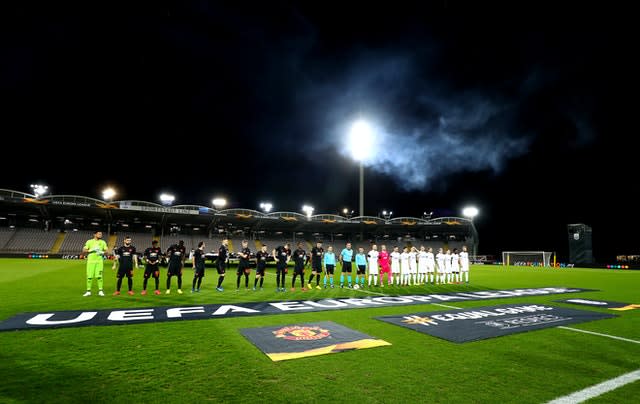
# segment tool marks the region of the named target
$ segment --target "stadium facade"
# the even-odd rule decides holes
[[[105,201],[80,195],[46,195],[41,197],[17,191],[0,189],[0,254],[38,253],[43,254],[78,254],[84,241],[96,230],[103,231],[110,247],[120,242],[126,233],[132,235],[135,244],[142,248],[155,239],[160,240],[163,248],[179,239],[184,240],[187,247],[192,249],[200,241],[209,241],[207,251],[215,247],[224,236],[232,240],[232,250],[240,247],[239,239],[254,240],[256,245],[303,241],[309,245],[319,240],[342,247],[347,240],[366,249],[374,242],[387,244],[387,246],[422,245],[433,247],[458,248],[465,244],[474,256],[478,246],[478,233],[471,219],[456,217],[442,217],[427,219],[412,217],[383,218],[374,216],[346,217],[334,214],[319,214],[308,216],[295,212],[279,212],[265,213],[250,209],[237,208],[217,210],[206,206],[194,205],[163,206],[152,202],[135,200]]]

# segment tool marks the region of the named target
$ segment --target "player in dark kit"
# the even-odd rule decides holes
[[[248,241],[243,239],[242,244],[242,249],[239,254],[240,260],[237,269],[237,291],[239,290],[241,277],[244,275],[245,279],[245,288],[248,289],[248,283],[250,271],[251,272],[249,258],[250,260],[250,250],[248,247]]]
[[[217,265],[217,271],[219,275],[218,282],[216,290],[222,293],[223,289],[221,286],[224,279],[225,274],[228,261],[228,239],[224,238],[218,252],[217,262],[216,267]]]
[[[284,246],[279,246],[272,251],[272,255],[276,262],[276,273],[277,291],[286,291],[285,286],[285,277],[287,265],[291,254],[289,243],[285,243]]]
[[[316,278],[316,289],[321,289],[319,285],[320,280],[322,272],[322,260],[324,251],[322,245],[322,241],[317,241],[316,246],[311,251],[311,259],[312,273],[309,279],[307,287],[310,289],[312,288],[312,282],[315,275]]]
[[[256,273],[253,290],[255,291],[257,286],[258,280],[260,280],[260,290],[262,290],[266,267],[266,261],[269,255],[267,251],[267,246],[262,244],[261,250],[256,253],[256,258],[257,264],[256,269]]]
[[[194,252],[192,263],[192,266],[194,270],[194,275],[191,292],[199,292],[200,290],[201,283],[205,273],[205,257],[204,253],[205,243],[201,241],[198,244],[198,248]]]
[[[122,279],[125,275],[128,279],[128,294],[133,295],[134,293],[132,289],[133,283],[132,279],[134,266],[138,269],[138,264],[136,252],[136,248],[131,243],[131,236],[125,236],[124,241],[124,245],[114,250],[114,254],[116,257],[112,268],[115,270],[118,266],[117,279],[117,288],[113,295],[120,295],[120,291],[122,283]]]
[[[182,285],[182,270],[186,256],[186,249],[182,240],[180,240],[177,244],[171,245],[166,252],[169,261],[167,275],[166,288],[167,286],[166,294],[170,294],[171,277],[176,275],[177,279],[178,285],[177,294],[182,294],[183,293],[181,289]]]
[[[297,246],[298,248],[294,251],[292,255],[294,262],[294,272],[292,280],[292,291],[295,291],[295,282],[298,275],[301,277],[301,285],[302,291],[306,291],[304,280],[304,268],[308,261],[308,257],[306,253],[302,248],[302,243],[300,242]]]
[[[144,258],[146,262],[144,276],[142,295],[148,294],[146,290],[149,277],[153,277],[155,281],[155,294],[158,295],[160,294],[159,287],[159,264],[162,253],[157,240],[152,240],[152,247],[147,248],[144,252]]]

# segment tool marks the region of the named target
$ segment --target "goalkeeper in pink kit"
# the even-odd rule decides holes
[[[387,282],[388,286],[391,286],[391,274],[390,263],[389,261],[390,257],[385,245],[381,245],[381,250],[378,256],[378,262],[380,266],[380,283],[381,287],[384,287],[383,277],[385,273],[387,276]]]

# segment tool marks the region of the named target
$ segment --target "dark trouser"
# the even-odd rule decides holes
[[[303,288],[305,287],[304,282],[304,273],[302,269],[298,270],[294,270],[294,272],[292,280],[292,288],[296,287],[295,286],[296,277],[299,275],[300,275],[301,281],[301,287]]]
[[[285,271],[286,267],[281,267],[283,268],[277,268],[276,273],[276,277],[277,287],[285,288]]]

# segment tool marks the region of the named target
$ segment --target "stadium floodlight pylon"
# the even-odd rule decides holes
[[[541,266],[550,267],[550,260],[553,253],[544,251],[502,251],[502,263],[506,266],[512,265],[529,266]]]

